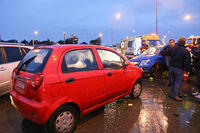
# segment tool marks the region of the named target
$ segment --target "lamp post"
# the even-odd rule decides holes
[[[63,34],[63,43],[65,44],[66,33],[64,31]]]
[[[114,25],[113,27],[114,23],[113,25],[114,21],[113,23],[114,20],[113,19],[116,18],[114,19],[120,19],[121,18],[121,14],[120,13],[116,13],[114,17],[114,18],[112,17],[111,27],[112,25],[111,30],[111,32],[112,36],[111,34],[112,38],[112,46],[113,44],[114,34],[113,36],[114,32],[113,30],[115,29],[113,29]]]
[[[35,36],[39,34],[40,33],[36,30],[35,32],[34,30],[34,34]],[[32,41],[33,44],[33,48],[35,48],[34,45],[34,37]]]
[[[188,21],[193,17],[190,15],[185,15],[184,18],[184,20]],[[194,22],[192,26],[193,36],[195,33],[195,27]]]
[[[156,1],[156,35],[158,35],[158,15],[157,10],[158,12],[158,7],[157,0]]]

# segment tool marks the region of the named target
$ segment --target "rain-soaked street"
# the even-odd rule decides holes
[[[180,132],[189,133],[200,133],[200,105],[198,101],[189,95],[185,96],[183,102],[175,101],[169,97],[169,89],[167,86],[167,80],[157,80],[152,82],[147,79],[143,79],[143,91],[139,99],[132,99],[128,96],[111,103],[107,105],[103,108],[96,110],[82,117],[76,129],[75,133],[167,133],[182,133]],[[7,95],[0,98],[0,133],[43,133],[45,127],[34,124],[29,121],[25,119],[12,107],[10,103],[9,96]],[[191,79],[189,86],[189,88],[193,87],[195,83]]]

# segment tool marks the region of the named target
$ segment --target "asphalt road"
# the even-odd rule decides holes
[[[174,100],[170,98],[170,89],[167,85],[168,81],[161,79],[152,82],[147,79],[143,79],[143,91],[139,99],[132,99],[128,96],[113,102],[107,105],[103,108],[96,110],[84,116],[82,116],[75,133],[183,133],[200,133],[200,128],[199,124],[200,122],[200,104],[198,100],[189,95],[185,96],[183,102],[174,101]],[[9,95],[4,95],[6,96],[0,97],[0,133],[44,133],[45,131],[44,127],[33,123],[26,119],[14,109],[10,103]],[[184,91],[188,95],[190,92],[190,88],[195,87],[195,82],[191,80],[183,85]]]

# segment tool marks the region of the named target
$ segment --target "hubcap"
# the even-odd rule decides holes
[[[55,122],[56,129],[58,133],[66,133],[70,131],[72,127],[74,121],[74,117],[71,112],[67,111],[66,112],[62,112],[61,115],[60,113]]]
[[[136,97],[138,97],[139,93],[140,95],[141,90],[141,86],[138,82],[137,84],[135,84],[133,92],[133,96]]]

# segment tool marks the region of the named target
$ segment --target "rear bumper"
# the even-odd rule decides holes
[[[28,119],[38,124],[43,125],[48,121],[45,118],[46,113],[47,111],[47,107],[44,102],[39,102],[32,100],[26,98],[18,94],[14,91],[13,90],[10,92],[11,104],[23,115]]]

